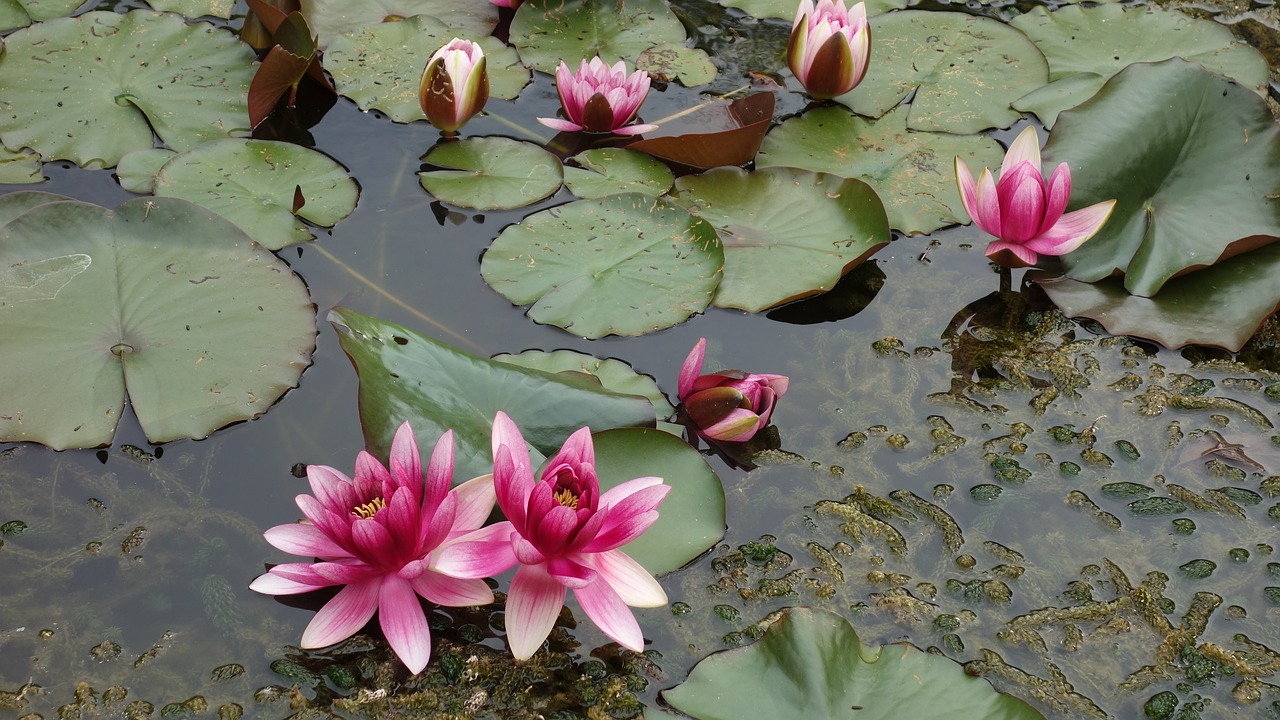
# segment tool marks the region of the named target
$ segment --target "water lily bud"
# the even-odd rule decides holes
[[[482,50],[477,43],[455,38],[434,53],[428,63],[420,81],[419,94],[421,108],[433,126],[447,133],[454,132],[483,109],[489,95],[486,61]]]
[[[556,72],[556,85],[566,119],[552,118],[536,118],[541,124],[562,132],[581,131],[622,135],[636,135],[656,129],[656,124],[626,125],[634,118],[650,87],[650,80],[648,74],[639,70],[628,75],[623,60],[609,67],[597,56],[589,62],[583,60],[578,71],[573,74],[562,60]]]
[[[958,188],[966,209],[976,225],[996,238],[987,247],[986,256],[1003,267],[1024,267],[1036,264],[1040,255],[1059,256],[1073,251],[1096,233],[1107,220],[1115,205],[1115,200],[1104,201],[1085,208],[1064,214],[1071,190],[1070,172],[1066,163],[1060,163],[1046,183],[1042,172],[1038,137],[1033,127],[1027,127],[1010,146],[1003,160],[998,183],[985,167],[977,182],[961,158],[955,157],[955,169]]]
[[[705,339],[700,339],[683,364],[678,381],[678,393],[685,415],[693,425],[692,429],[707,440],[726,442],[746,442],[767,425],[777,401],[788,389],[789,379],[783,375],[746,373],[736,370],[725,370],[708,374],[700,374],[705,354]]]
[[[833,98],[848,92],[861,82],[867,71],[870,49],[870,34],[864,3],[859,2],[846,11],[843,0],[819,0],[816,6],[812,0],[802,0],[798,9],[788,47],[788,63],[794,75],[801,83],[812,98],[820,100]]]

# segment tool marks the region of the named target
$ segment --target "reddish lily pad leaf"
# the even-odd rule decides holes
[[[42,202],[0,227],[0,353],[0,379],[7,391],[0,412],[0,441],[37,441],[57,449],[100,446],[111,441],[127,395],[149,442],[204,437],[221,427],[261,415],[296,382],[309,361],[315,342],[315,311],[303,282],[281,261],[226,220],[190,202],[168,198],[138,198],[112,210],[76,201]],[[28,197],[16,204],[30,204],[41,199]]]
[[[1113,77],[1091,101],[1061,115],[1042,154],[1048,167],[1067,161],[1072,175],[1071,207],[1083,207],[1109,199],[1118,201],[1109,220],[1093,238],[1063,259],[1068,277],[1090,283],[1121,272],[1128,293],[1151,297],[1170,279],[1280,239],[1280,133],[1265,103],[1252,92],[1193,63],[1174,59],[1155,64],[1135,64]]]
[[[701,129],[709,126],[726,128],[720,131],[689,133],[644,139],[628,144],[627,149],[643,152],[663,160],[679,168],[690,168],[702,170],[723,166],[740,166],[750,162],[758,151],[772,120],[775,102],[773,93],[763,92],[725,103],[719,102],[711,103],[693,115],[689,121]]]
[[[714,225],[724,246],[725,273],[713,301],[714,305],[756,312],[828,290],[848,272],[890,241],[890,232],[884,207],[870,186],[861,181],[794,168],[766,168],[749,173],[739,168],[718,168],[702,174],[678,178],[671,199]]]
[[[0,58],[0,136],[7,147],[31,147],[47,160],[68,159],[82,166],[112,167],[128,152],[153,146],[153,132],[171,149],[183,151],[207,141],[249,130],[246,97],[255,66],[252,50],[230,33],[202,23],[188,24],[176,15],[135,10],[125,14],[101,11],[43,22],[5,37],[5,51]]]
[[[432,441],[451,428],[455,434],[455,477],[460,481],[492,471],[491,438],[493,417],[500,409],[516,420],[526,441],[545,457],[555,452],[570,434],[585,425],[598,430],[620,427],[654,426],[654,408],[645,397],[604,389],[596,379],[575,374],[553,373],[474,356],[394,323],[336,307],[327,318],[338,329],[340,342],[360,377],[359,404],[362,430],[370,452],[384,457],[398,425],[408,419],[421,442]]]
[[[1273,244],[1170,280],[1152,297],[1133,296],[1126,291],[1121,278],[1108,278],[1091,284],[1065,278],[1038,281],[1050,298],[1068,316],[1081,316],[1098,320],[1110,333],[1148,338],[1173,349],[1192,344],[1219,346],[1234,352],[1240,350],[1266,319],[1280,304],[1280,244]]]
[[[663,697],[677,709],[699,720],[738,720],[742,718],[805,718],[809,720],[858,720],[981,718],[988,720],[1043,720],[1043,716],[1021,700],[997,692],[985,679],[969,676],[957,662],[907,645],[865,646],[849,622],[837,614],[812,608],[787,608],[766,630],[763,638],[753,645],[714,654],[696,664],[685,683],[663,693]]]
[[[502,232],[482,257],[481,274],[486,282],[515,305],[532,304],[527,313],[535,321],[555,325],[582,337],[597,338],[610,334],[638,335],[673,326],[706,308],[721,277],[724,252],[712,226],[669,201],[633,193],[606,196],[596,200],[581,200],[530,215]]]
[[[312,38],[310,47],[292,48],[299,43],[290,43],[290,47],[277,43],[268,53],[260,65],[251,84],[248,99],[248,108],[251,126],[256,127],[270,114],[279,100],[287,91],[290,95],[288,104],[291,108],[296,101],[297,88],[311,65],[319,60],[317,49]],[[290,14],[290,21],[282,25],[281,29],[300,24],[306,33],[305,21],[299,12]],[[277,32],[276,40],[283,40],[281,33]]]

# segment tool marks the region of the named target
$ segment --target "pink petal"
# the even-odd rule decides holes
[[[422,475],[421,460],[416,441],[410,424],[406,421],[400,425],[393,439],[389,454],[388,463],[391,477],[396,484],[411,488],[415,494],[415,499],[420,500],[422,495]]]
[[[705,338],[701,338],[682,364],[678,382],[678,397],[682,401],[692,393],[694,383],[701,372],[701,368],[705,357],[706,342]]]
[[[389,576],[382,584],[378,606],[379,619],[384,635],[395,653],[414,675],[421,672],[430,660],[431,642],[428,625],[418,596],[407,580]]]
[[[273,569],[257,578],[248,586],[251,590],[270,595],[289,595],[310,592],[333,584],[315,575],[315,582],[302,581],[278,572]]]
[[[331,585],[351,585],[367,581],[372,578],[383,575],[381,571],[362,562],[355,561],[353,562],[320,562],[312,565],[313,572],[319,577],[324,578]]]
[[[546,562],[546,556],[534,545],[523,537],[514,536],[512,542],[512,546],[517,562],[522,565],[537,565]]]
[[[614,135],[625,136],[631,136],[638,135],[656,130],[659,126],[656,124],[634,124],[617,128],[612,131]]]
[[[475,531],[447,544],[431,553],[430,569],[456,578],[481,578],[495,576],[518,564],[513,545],[514,528],[508,520]]]
[[[352,525],[352,540],[356,550],[361,559],[372,562],[392,562],[397,556],[397,549],[395,541],[387,528],[375,519],[356,519]]]
[[[567,547],[570,538],[579,525],[578,516],[574,509],[558,504],[543,516],[538,524],[536,535],[528,539],[533,542],[540,548],[544,548],[551,552]]]
[[[309,649],[319,648],[334,644],[355,634],[370,620],[377,609],[381,582],[381,578],[345,587],[320,610],[305,629],[300,644],[302,648]]]
[[[954,164],[958,190],[962,201],[968,214],[973,222],[977,223],[978,212],[977,203],[977,184],[967,166],[960,157],[956,156]]]
[[[1116,204],[1116,200],[1108,200],[1063,215],[1055,225],[1042,235],[1027,242],[1027,246],[1036,252],[1048,255],[1063,255],[1076,249],[1095,234],[1108,219]]]
[[[416,547],[413,554],[420,554],[429,552],[439,546],[449,537],[454,526],[456,516],[457,496],[451,493],[446,495],[443,501],[432,516],[422,516],[422,526]]]
[[[1012,172],[1002,176],[997,186],[1001,212],[1001,230],[999,238],[1011,242],[1022,243],[1036,235],[1044,215],[1045,196],[1044,181],[1039,170],[1028,163],[1024,162],[1014,168]]]
[[[350,526],[352,518],[349,512],[342,514],[336,513],[330,510],[312,496],[306,495],[298,495],[295,499],[297,504],[305,516],[323,534],[333,540],[336,544],[349,550],[354,546],[350,544]]]
[[[349,508],[359,502],[366,501],[372,497],[390,495],[394,490],[394,485],[391,474],[379,461],[366,451],[361,451],[357,456],[355,464],[355,476],[353,482],[354,494],[345,503],[345,507]]]
[[[521,566],[513,578],[509,590],[505,613],[505,625],[512,652],[516,660],[527,660],[537,651],[552,629],[564,603],[566,588],[549,575],[544,566]]]
[[[448,607],[466,607],[487,605],[494,602],[493,592],[483,580],[454,578],[432,572],[427,572],[409,581],[413,588],[418,594],[437,605]]]
[[[327,508],[333,510],[349,510],[352,504],[350,491],[352,481],[344,474],[331,467],[320,465],[307,465],[307,475],[314,499]]]
[[[425,483],[425,492],[422,505],[423,513],[427,515],[433,514],[449,490],[451,485],[454,465],[454,447],[452,430],[448,430],[439,439],[434,448],[426,470]]]
[[[604,524],[593,540],[583,548],[583,552],[601,552],[614,549],[635,539],[645,532],[659,517],[655,509],[671,489],[669,485],[659,484],[639,491],[610,507]]]
[[[292,554],[307,557],[322,557],[328,559],[351,556],[348,552],[338,545],[314,525],[301,523],[294,523],[273,527],[264,532],[264,538],[277,549]]]
[[[1038,254],[1026,245],[998,240],[989,243],[985,251],[986,256],[991,257],[1003,249],[1011,253],[1027,266],[1035,265],[1038,260]]]
[[[975,196],[975,204],[976,214],[972,216],[974,221],[981,229],[990,234],[1001,237],[1001,207],[994,179],[989,170],[984,169],[977,183],[977,190]]]
[[[585,613],[603,633],[624,647],[637,652],[643,651],[643,634],[632,612],[608,583],[598,581],[574,590],[575,597]],[[508,632],[510,635],[510,623],[508,619]]]
[[[562,557],[552,559],[546,563],[547,572],[561,584],[569,588],[578,589],[586,586],[596,580],[598,576],[597,571],[572,559]]]
[[[633,607],[659,607],[667,604],[667,595],[654,577],[636,561],[619,549],[587,555],[589,563],[600,573],[601,579],[609,585],[619,596],[624,603]]]
[[[701,429],[703,435],[711,439],[727,442],[744,442],[752,438],[759,428],[763,427],[760,417],[752,411],[742,408],[735,408],[719,421]]]
[[[491,513],[496,500],[496,494],[492,473],[476,477],[461,484],[452,491],[458,499],[453,528],[453,532],[467,532],[482,527]]]
[[[413,492],[408,487],[399,487],[388,500],[387,508],[380,513],[376,521],[380,521],[389,533],[397,556],[403,558],[416,554],[418,543],[420,526],[419,507],[416,503]]]
[[[524,530],[529,496],[535,484],[527,446],[515,423],[504,413],[499,411],[494,421],[492,443],[494,462],[494,481],[497,501],[504,514],[517,528]]]
[[[557,118],[551,118],[537,117],[536,119],[540,124],[561,132],[575,132],[583,130],[583,126],[573,122]]]
[[[662,484],[663,479],[659,477],[647,476],[626,481],[604,492],[600,498],[599,507],[604,508],[613,506],[635,493],[652,486]]]
[[[1066,163],[1060,163],[1054,171],[1047,184],[1044,217],[1041,224],[1036,233],[1037,237],[1044,234],[1059,220],[1067,205],[1071,190],[1071,181],[1069,168]]]
[[[1002,179],[1013,169],[1023,162],[1027,162],[1031,164],[1038,175],[1041,171],[1041,158],[1038,134],[1033,126],[1027,126],[1017,137],[1008,149],[1003,160],[1000,173]]]

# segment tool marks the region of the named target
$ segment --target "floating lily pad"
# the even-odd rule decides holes
[[[176,13],[188,17],[197,17],[206,16],[229,19],[235,4],[234,0],[147,0],[147,4],[157,11]]]
[[[744,718],[805,718],[809,720],[865,720],[909,718],[924,720],[950,718],[982,718],[986,720],[1043,720],[1042,716],[1025,702],[996,692],[986,680],[967,675],[959,664],[945,657],[930,654],[908,645],[888,645],[875,648],[863,645],[846,619],[832,613],[812,608],[788,608],[770,625],[760,641],[748,647],[713,654],[696,665],[684,683],[661,694],[675,708],[700,720],[740,720]]]
[[[663,0],[628,0],[621,2],[586,0],[528,0],[519,7],[511,24],[510,38],[526,64],[543,72],[554,73],[561,60],[575,68],[579,59],[588,59],[597,56],[610,65],[624,59],[631,67],[645,51],[672,49],[682,58],[682,63],[672,66],[677,72],[686,67],[695,70],[692,78],[678,77],[684,85],[704,84],[710,80],[706,77],[706,63],[690,64],[690,54],[685,47],[685,30],[679,19]]]
[[[122,157],[116,169],[115,175],[122,188],[131,192],[141,194],[153,194],[155,186],[155,180],[161,169],[168,161],[179,154],[175,151],[159,148],[150,148],[132,152]]]
[[[498,20],[498,8],[490,2],[460,2],[456,0],[310,0],[303,4],[302,11],[313,31],[317,33],[320,47],[324,49],[338,36],[346,32],[421,15],[432,16],[449,28],[454,36],[473,40],[490,35]],[[426,58],[437,48],[424,49],[422,68],[425,69]]]
[[[496,361],[552,373],[578,373],[596,378],[604,389],[630,395],[640,395],[649,399],[654,409],[657,418],[668,418],[676,411],[652,377],[638,373],[626,362],[610,358],[603,359],[570,350],[559,350],[551,352],[529,350],[518,354],[500,354],[491,358]]]
[[[908,234],[926,234],[943,227],[969,220],[957,191],[954,173],[954,157],[962,156],[970,166],[999,168],[1004,150],[986,135],[958,135],[910,131],[905,127],[909,106],[895,108],[877,120],[863,119],[838,106],[816,108],[782,123],[767,134],[757,157],[757,167],[790,166],[864,180],[876,190],[887,211],[890,227]]]
[[[642,52],[635,60],[636,69],[645,71],[654,78],[665,81],[676,79],[684,86],[691,87],[710,83],[715,79],[717,72],[716,66],[704,50],[696,48],[664,46],[651,48]]]
[[[325,54],[325,67],[332,75],[338,92],[356,102],[362,110],[375,109],[385,113],[394,121],[404,123],[425,119],[419,100],[420,78],[431,55],[457,35],[457,31],[433,16],[416,16],[400,22],[379,24],[354,30],[334,38]],[[473,38],[484,52],[491,98],[514,99],[529,81],[530,73],[520,62],[517,52],[496,38],[486,35]]]
[[[757,18],[774,18],[783,19],[790,22],[795,19],[798,3],[794,0],[719,0],[719,5],[740,9]],[[909,0],[865,0],[866,11],[869,16],[887,12],[891,10],[906,8],[909,4]],[[852,5],[853,1],[845,4]]]
[[[0,228],[0,307],[0,381],[6,389],[0,421],[0,441],[37,441],[54,448],[93,447],[111,442],[126,395],[150,443],[206,436],[222,426],[261,415],[298,380],[316,343],[314,308],[303,283],[285,264],[229,222],[203,208],[182,200],[139,198],[112,210],[72,200],[38,204]]]
[[[1043,55],[1023,34],[998,21],[959,13],[907,10],[870,18],[873,52],[870,68],[861,85],[835,99],[863,116],[880,117],[914,93],[907,122],[908,129],[972,134],[988,128],[1009,126],[1021,116],[1009,104],[1048,82],[1048,67]]]
[[[658,509],[659,519],[645,533],[621,548],[654,575],[675,571],[713,547],[723,536],[725,528],[725,498],[722,484],[700,453],[679,437],[655,429],[624,428],[592,433],[596,458],[595,464],[602,490],[637,477],[652,476],[662,477],[671,490]]]
[[[38,191],[18,191],[0,194],[0,226],[6,224],[26,211],[38,206],[57,201],[70,201],[74,198],[57,194]]]
[[[0,0],[0,32],[27,26],[34,21],[44,21],[68,15],[84,4],[84,0]]]
[[[22,184],[37,183],[43,181],[41,157],[33,151],[26,149],[15,151],[0,146],[0,184]]]
[[[535,321],[555,325],[582,337],[597,338],[610,334],[637,335],[673,326],[706,308],[721,277],[725,255],[712,225],[665,200],[632,193],[579,201],[536,213],[505,229],[482,257],[481,274],[486,282],[515,305],[532,304],[527,314]]]
[[[1072,209],[1115,198],[1117,202],[1110,219],[1092,239],[1064,258],[1068,277],[1090,283],[1123,271],[1125,291],[1135,295],[1154,296],[1169,279],[1280,238],[1280,133],[1264,102],[1253,93],[1192,63],[1176,59],[1156,64],[1136,64],[1118,74],[1089,102],[1061,115],[1042,154],[1049,168],[1066,161],[1072,170]]]
[[[328,317],[338,331],[340,342],[360,377],[359,403],[362,428],[369,451],[385,456],[398,425],[408,419],[422,444],[449,429],[455,430],[455,478],[465,479],[492,471],[491,441],[492,421],[498,409],[508,413],[520,427],[525,440],[544,457],[555,452],[571,433],[584,426],[599,430],[628,426],[653,426],[655,410],[646,398],[606,390],[594,379],[521,367],[477,357],[395,324],[338,307]]]
[[[577,166],[564,166],[564,181],[569,190],[581,199],[592,199],[618,193],[633,192],[656,196],[661,195],[671,188],[674,178],[672,172],[662,163],[646,154],[619,148],[597,148],[580,153],[572,158]]]
[[[1173,349],[1191,344],[1220,346],[1232,351],[1239,351],[1267,317],[1280,306],[1280,246],[1274,244],[1168,281],[1154,297],[1134,296],[1125,291],[1122,278],[1108,278],[1091,284],[1065,278],[1039,281],[1051,300],[1069,317],[1083,316],[1098,320],[1111,334],[1136,336],[1151,339]]]
[[[178,197],[204,206],[231,220],[262,245],[273,250],[312,239],[313,235],[299,217],[321,227],[331,227],[354,211],[359,189],[340,164],[320,152],[289,143],[241,139],[223,139],[176,156],[163,165],[155,181],[155,195],[163,197]],[[298,191],[305,202],[300,208],[293,209]]]
[[[526,206],[550,196],[559,189],[563,176],[560,160],[539,146],[502,137],[481,137],[441,143],[432,148],[423,159],[426,163],[447,169],[425,171],[419,174],[421,185],[430,193],[441,200],[458,206],[479,209],[512,209]]]
[[[702,174],[678,179],[671,199],[714,225],[724,246],[724,275],[713,301],[715,305],[755,312],[831,289],[849,271],[891,240],[885,209],[871,187],[861,181],[794,168],[765,168],[750,173],[739,168],[718,168]]]
[[[188,24],[176,15],[137,10],[124,14],[100,11],[41,23],[5,37],[5,52],[0,58],[0,136],[7,147],[31,147],[47,160],[68,159],[87,167],[112,167],[129,151],[153,147],[153,131],[169,149],[184,151],[210,140],[248,131],[247,95],[254,68],[254,53],[231,33],[202,23]]]
[[[665,161],[678,168],[704,170],[716,167],[745,165],[753,160],[772,121],[776,101],[772,92],[759,92],[736,100],[705,103],[695,115],[697,131],[650,138],[630,143],[627,148],[645,153]],[[664,126],[668,133],[677,122]]]
[[[1034,113],[1047,126],[1053,126],[1059,112],[1075,106],[1093,96],[1110,77],[1132,63],[1153,62],[1179,57],[1236,80],[1256,92],[1264,93],[1268,77],[1267,63],[1258,52],[1234,36],[1229,29],[1215,21],[1192,18],[1180,11],[1148,6],[1101,5],[1096,7],[1071,6],[1050,13],[1042,6],[1013,18],[1011,25],[1026,34],[1047,57],[1051,83],[1013,102],[1017,109]]]

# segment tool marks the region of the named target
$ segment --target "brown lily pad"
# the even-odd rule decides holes
[[[695,115],[698,128],[715,127],[720,129],[709,132],[686,133],[640,140],[627,145],[628,149],[643,152],[671,164],[677,171],[690,169],[704,170],[716,167],[745,165],[754,159],[768,129],[774,113],[775,98],[771,92],[760,92],[730,102],[710,103]]]

